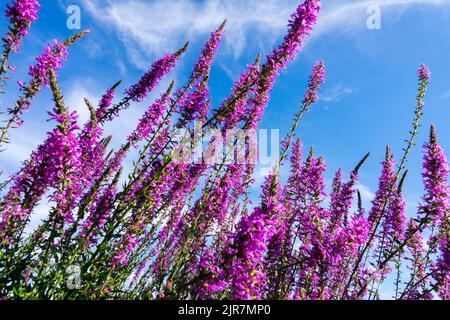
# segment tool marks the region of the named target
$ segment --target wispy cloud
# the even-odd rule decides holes
[[[45,132],[40,128],[43,126],[36,122],[28,121],[27,124],[27,128],[20,128],[11,132],[11,142],[6,147],[4,151],[2,151],[1,158],[3,164],[2,168],[6,174],[10,174],[16,171],[18,167],[18,164],[28,159],[32,152],[45,138]]]
[[[118,33],[121,40],[127,47],[128,54],[135,65],[145,68],[148,64],[148,54],[159,55],[169,50],[174,50],[186,40],[205,36],[219,25],[223,19],[228,18],[227,34],[225,41],[225,50],[235,58],[239,57],[250,42],[254,45],[267,48],[267,44],[272,45],[276,39],[284,34],[289,16],[300,2],[299,0],[248,0],[244,1],[234,0],[212,0],[200,2],[192,0],[177,0],[155,1],[131,0],[118,1],[104,0],[82,0],[85,8],[93,17],[104,25]],[[435,5],[450,5],[450,0],[342,0],[338,1],[324,2],[322,13],[313,35],[313,39],[318,37],[330,31],[341,32],[357,29],[362,31],[366,30],[367,8],[371,5],[380,5],[383,15],[387,14],[397,7],[404,9],[418,4]]]
[[[365,185],[361,184],[357,184],[359,185],[356,185],[356,189],[360,192],[363,203],[369,204],[373,199],[375,196],[375,195],[370,189],[370,188]]]
[[[135,0],[117,1],[83,0],[85,7],[90,14],[105,25],[114,29],[127,47],[128,53],[135,64],[140,65],[147,64],[142,53],[152,53],[157,56],[169,50],[174,50],[186,40],[208,35],[212,31],[226,18],[228,19],[227,34],[225,42],[225,49],[235,57],[240,56],[244,49],[250,32],[254,35],[264,36],[266,41],[274,40],[285,26],[290,13],[295,9],[296,1],[288,0],[273,0],[263,1],[251,0],[247,1],[227,0],[213,0],[200,3],[192,0],[177,1],[173,0],[161,1],[141,1]]]
[[[357,90],[353,87],[349,85],[342,84],[338,84],[336,85],[326,89],[320,96],[320,101],[322,101],[328,104],[334,102],[338,102],[344,97],[350,95],[356,91]]]
[[[367,31],[366,22],[369,15],[366,10],[371,6],[375,5],[380,7],[382,15],[382,17],[393,12],[402,12],[402,9],[406,9],[415,5],[431,5],[435,6],[442,5],[450,5],[450,0],[346,0],[342,1],[331,1],[324,4],[324,9],[319,17],[318,23],[313,34],[313,37],[318,37],[321,35],[330,31],[337,32],[345,32],[351,30]]]
[[[366,212],[371,209],[371,203],[375,196],[375,195],[369,187],[361,183],[360,183],[355,186],[356,191],[357,190],[358,190],[361,196],[362,207],[365,208]],[[354,200],[352,206],[352,211],[355,212],[358,210],[358,204],[355,198],[355,202]]]

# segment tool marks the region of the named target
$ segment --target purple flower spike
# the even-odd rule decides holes
[[[151,92],[165,74],[169,73],[175,65],[177,55],[169,54],[164,57],[158,61],[154,62],[150,70],[142,77],[138,83],[134,85],[125,92],[134,101],[139,102],[145,99],[149,92]]]
[[[418,74],[420,81],[429,81],[431,77],[431,73],[427,66],[424,64],[423,63],[419,69]]]
[[[28,31],[32,23],[38,19],[39,8],[40,6],[39,2],[35,0],[15,0],[12,5],[7,5],[6,16],[9,20],[12,27],[12,31],[6,39],[6,43],[10,46],[13,51],[15,52],[19,51],[22,40],[28,33]]]
[[[318,90],[320,86],[325,80],[325,75],[326,75],[324,62],[320,59],[315,65],[313,69],[313,72],[310,78],[308,86],[308,89],[305,95],[304,101],[303,101],[305,105],[310,105],[317,101],[318,95]]]
[[[48,73],[49,70],[53,70],[56,74],[58,68],[62,67],[63,63],[61,62],[66,59],[68,54],[67,48],[64,44],[59,42],[55,38],[53,47],[49,43],[44,49],[44,53],[36,58],[37,63],[29,68],[29,75],[32,76],[33,80],[43,85],[49,85]]]

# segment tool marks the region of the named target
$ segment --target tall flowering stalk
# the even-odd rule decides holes
[[[6,16],[10,24],[6,33],[6,35],[3,39],[3,50],[0,69],[0,88],[5,85],[5,79],[7,79],[6,73],[10,70],[14,70],[15,69],[9,62],[10,53],[19,51],[24,37],[28,35],[28,32],[31,26],[38,18],[40,3],[35,0],[15,0],[11,5],[7,4]]]
[[[52,71],[56,73],[59,68],[63,66],[63,62],[67,57],[68,53],[67,48],[76,41],[86,35],[90,31],[83,31],[68,39],[63,43],[59,42],[55,39],[53,45],[48,44],[44,49],[44,53],[37,58],[35,65],[30,66],[29,73],[31,79],[27,85],[19,81],[21,96],[14,104],[14,107],[10,108],[7,110],[10,117],[1,129],[0,142],[0,146],[8,141],[7,134],[10,129],[15,126],[21,126],[23,123],[22,117],[24,112],[27,112],[31,105],[31,103],[43,86],[48,86],[49,84],[48,72]]]
[[[264,269],[265,257],[264,252],[266,251],[268,242],[272,237],[278,225],[277,221],[282,214],[283,210],[283,205],[280,198],[281,194],[281,188],[276,175],[269,175],[266,179],[262,192],[262,202],[260,207],[257,207],[251,215],[243,217],[239,223],[235,234],[233,235],[232,240],[226,250],[226,254],[231,256],[231,266],[227,269],[230,279],[230,298],[243,300],[264,298],[263,293],[265,289],[265,283],[267,280],[267,275]]]
[[[346,183],[341,185],[338,191],[330,208],[330,230],[336,229],[338,227],[344,226],[347,224],[352,204],[353,199],[356,192],[355,186],[358,181],[358,173],[362,166],[371,154],[367,154],[358,164],[352,172],[351,172],[349,181]]]
[[[284,192],[286,205],[288,213],[287,222],[291,239],[286,248],[294,260],[294,265],[291,260],[284,268],[288,268],[287,273],[289,294],[293,291],[302,296],[302,290],[306,290],[307,283],[311,277],[315,275],[314,266],[318,260],[310,259],[303,264],[303,261],[310,253],[323,236],[324,228],[323,222],[329,213],[321,207],[320,203],[323,199],[325,195],[325,189],[324,174],[326,167],[322,159],[314,157],[313,149],[312,148],[305,162],[302,161],[302,145],[299,140],[294,144],[291,159],[291,174]],[[302,265],[302,270],[297,269]],[[307,263],[310,267],[305,267]]]
[[[14,183],[6,196],[3,205],[1,228],[2,233],[6,232],[8,224],[13,217],[18,217],[21,222],[29,218],[31,211],[40,199],[49,188],[59,188],[62,182],[61,178],[64,170],[80,170],[79,162],[80,152],[78,148],[77,136],[76,131],[79,129],[76,122],[77,117],[75,113],[69,113],[65,108],[58,90],[55,99],[57,105],[50,114],[51,119],[56,121],[59,125],[49,133],[46,142],[40,146],[32,155],[30,161],[26,163],[23,170],[14,177]],[[54,87],[56,79],[54,74],[50,70],[50,82]],[[66,201],[67,199],[61,195],[57,195],[54,200]]]
[[[181,55],[187,49],[187,45],[174,54],[169,54],[158,60],[154,62],[148,72],[143,75],[139,82],[129,88],[125,92],[129,97],[132,100],[136,102],[140,102],[146,98],[149,92],[151,92],[164,75],[170,72],[175,66],[177,60]]]
[[[217,30],[211,34],[211,38],[207,41],[202,49],[201,58],[197,62],[194,67],[192,73],[195,77],[200,78],[209,73],[211,66],[213,62],[219,46],[224,35],[224,29],[226,25],[226,20],[224,20]]]
[[[315,103],[318,98],[318,92],[322,83],[325,81],[325,63],[321,60],[314,65],[312,73],[309,78],[308,87],[302,102],[301,108],[298,114],[297,114],[290,132],[287,137],[285,141],[283,141],[282,149],[280,159],[280,163],[287,156],[287,152],[292,142],[293,136],[294,138],[296,128],[306,112],[308,112],[310,106]]]
[[[449,269],[450,261],[450,247],[448,219],[441,235],[439,246],[439,256],[436,267],[437,270],[435,278],[437,282],[437,286],[436,287],[441,299],[450,300],[450,267]]]
[[[104,118],[107,111],[110,107],[115,95],[115,91],[120,82],[109,89],[107,91],[102,97],[96,110],[86,98],[85,102],[90,111],[91,117],[79,134],[79,141],[82,157],[82,166],[84,169],[84,174],[80,178],[83,182],[82,188],[88,188],[94,184],[101,174],[103,169],[102,165],[105,159],[106,149],[103,143],[102,136],[104,131],[103,124]]]
[[[209,76],[213,62],[221,43],[221,41],[224,35],[224,29],[226,25],[226,20],[224,20],[217,30],[211,33],[209,40],[204,45],[201,52],[201,55],[194,66],[191,75],[191,79],[187,87],[193,86],[192,92],[183,94],[180,91],[177,95],[181,97],[177,111],[180,113],[180,118],[176,126],[180,129],[193,120],[198,120],[203,121],[208,114],[210,105],[208,100],[209,92],[208,86]]]
[[[261,54],[260,53],[252,65],[248,65],[246,70],[241,74],[239,78],[234,84],[231,95],[225,100],[217,110],[214,110],[214,115],[210,122],[218,125],[222,125],[222,131],[231,130],[235,128],[240,122],[244,120],[245,115],[249,100],[254,90],[254,85],[257,81],[260,69]]]
[[[436,229],[436,234],[432,233],[428,245],[428,255],[437,253],[439,257],[435,266],[430,266],[433,271],[433,275],[439,296],[443,299],[448,299],[450,294],[449,280],[450,276],[449,251],[448,245],[450,236],[449,231],[450,197],[450,189],[448,184],[449,166],[447,159],[442,148],[439,144],[435,127],[431,126],[429,142],[423,146],[425,152],[422,177],[426,193],[423,197],[423,204],[419,207],[420,217],[425,220],[427,228],[432,232]]]
[[[401,174],[405,169],[406,162],[417,137],[425,103],[424,100],[426,92],[431,76],[430,72],[426,65],[422,64],[419,68],[418,72],[419,88],[418,87],[417,103],[415,111],[415,116],[413,121],[409,139],[406,142],[406,146],[404,150],[403,156],[400,161],[396,172],[394,181],[388,186],[387,190],[388,196],[382,201],[380,213],[370,230],[368,240],[362,249],[355,264],[347,282],[343,289],[343,293],[341,298],[343,298],[349,294],[349,289],[357,272],[360,268],[366,254],[368,254],[369,250],[372,245],[383,217],[388,207],[390,195],[395,191],[396,184]],[[382,270],[389,261],[403,248],[397,247],[380,263],[376,266]],[[366,282],[360,290],[360,293],[364,293],[368,284]]]
[[[412,300],[418,300],[423,298],[427,291],[427,287],[428,283],[426,273],[426,267],[427,263],[425,258],[426,252],[424,240],[422,234],[416,231],[419,227],[415,221],[411,220],[408,225],[407,234],[408,241],[406,246],[411,255],[410,260],[411,262],[409,267],[411,274],[411,284],[414,284],[412,288],[406,288],[405,292],[402,297]]]
[[[167,54],[153,63],[150,68],[140,79],[137,83],[125,90],[125,97],[118,103],[112,106],[111,108],[102,110],[103,115],[99,117],[102,123],[110,121],[119,115],[120,111],[127,109],[132,101],[139,103],[143,101],[148,95],[158,84],[165,75],[172,71],[180,57],[185,53],[189,46],[189,43],[187,43],[175,53]]]
[[[210,105],[209,98],[209,92],[207,85],[209,78],[209,72],[216,53],[219,47],[225,25],[224,21],[217,30],[211,34],[210,38],[205,44],[202,50],[202,54],[194,66],[189,83],[181,90],[177,91],[168,108],[167,114],[171,114],[174,109],[181,114],[176,126],[178,128],[182,127],[195,119],[203,119],[208,113]],[[172,164],[173,160],[169,149],[168,160],[163,167],[163,169],[169,169],[173,174],[166,172],[167,175],[172,177],[174,183],[170,184],[164,182],[160,184],[158,179],[154,179],[154,175],[159,175],[158,168],[147,177],[151,182],[152,188],[145,187],[140,191],[146,194],[149,192],[155,194],[157,199],[163,199],[166,192],[170,191],[173,199],[168,201],[169,205],[175,203],[179,196],[189,192],[195,185],[202,173],[202,165],[185,166],[181,163]],[[170,139],[167,142],[152,159],[152,162],[160,161],[159,156],[164,153],[165,149],[169,145]],[[142,226],[137,228],[140,229],[149,221],[143,222],[139,219],[134,223]],[[191,179],[184,179],[182,172],[186,170]],[[153,202],[159,207],[163,204],[160,200]],[[161,208],[149,211],[153,212],[160,212]],[[173,187],[177,191],[171,191]],[[133,139],[133,135],[128,138]],[[181,143],[180,148],[184,147]]]
[[[449,197],[450,193],[448,184],[449,168],[447,158],[443,150],[438,141],[435,127],[432,125],[430,133],[430,141],[423,146],[425,153],[423,167],[424,171],[422,175],[426,193],[423,197],[423,203],[420,207],[419,210],[422,214],[432,218],[432,222],[436,227],[444,223],[448,217],[450,202]]]
[[[292,15],[284,41],[271,52],[260,67],[260,56],[237,78],[230,95],[214,110],[209,89],[211,67],[224,34],[224,23],[210,35],[185,85],[176,91],[174,83],[148,106],[119,149],[110,149],[111,136],[104,137],[106,126],[132,103],[142,103],[163,78],[172,70],[187,47],[158,59],[136,84],[126,89],[119,103],[114,103],[119,82],[107,90],[96,106],[85,99],[91,118],[80,128],[76,114],[67,109],[57,82],[57,72],[67,55],[67,47],[86,33],[81,33],[66,41],[49,46],[30,69],[31,82],[21,85],[21,95],[4,130],[1,142],[5,142],[8,129],[19,124],[37,93],[46,85],[51,88],[55,105],[49,115],[56,125],[17,173],[1,185],[0,216],[0,295],[3,299],[261,299],[378,299],[382,283],[387,281],[394,265],[397,271],[395,299],[449,299],[449,210],[448,161],[432,126],[429,142],[424,145],[423,179],[425,194],[415,216],[407,223],[405,214],[406,204],[403,187],[407,178],[406,161],[418,134],[430,72],[425,66],[420,66],[418,102],[411,135],[397,167],[391,149],[387,148],[375,197],[370,208],[365,208],[358,187],[359,174],[367,154],[344,181],[342,170],[337,171],[328,193],[326,183],[326,162],[312,149],[304,160],[301,140],[294,140],[299,121],[317,100],[320,88],[325,79],[325,64],[319,60],[314,66],[298,113],[290,130],[281,145],[280,159],[263,183],[259,204],[252,206],[250,193],[256,166],[253,149],[254,135],[247,135],[243,141],[233,133],[247,129],[256,133],[278,74],[302,47],[316,20],[320,9],[320,0],[305,0]],[[223,142],[219,135],[210,138],[199,162],[186,146],[197,146],[207,135],[203,129],[212,129],[223,136],[229,149],[216,156]],[[15,1],[14,6],[28,4],[27,16],[9,6],[10,19],[22,19],[24,29],[34,21],[33,1]],[[27,232],[40,204],[46,200],[50,203],[48,215],[32,233]],[[81,282],[75,291],[69,288],[68,276],[73,266],[81,273]],[[284,189],[281,182],[283,161],[290,156],[291,165]],[[134,151],[138,154],[130,171],[126,160]],[[177,133],[186,126],[187,132],[181,141],[176,140]]]
[[[136,147],[138,142],[148,139],[158,125],[160,125],[167,106],[170,95],[174,86],[174,82],[172,82],[167,90],[163,93],[159,99],[152,104],[141,118],[138,123],[137,127],[131,134],[128,138],[128,141]]]
[[[389,147],[386,147],[386,159],[382,164],[382,170],[379,182],[379,187],[372,203],[372,208],[368,216],[371,232],[375,226],[374,223],[381,219],[380,227],[376,234],[377,242],[374,251],[374,258],[378,264],[381,262],[382,258],[404,241],[405,225],[406,219],[405,215],[406,209],[406,203],[402,191],[403,184],[407,175],[405,173],[399,183],[399,187],[392,192],[389,192],[389,187],[395,184],[395,161],[393,156]],[[380,272],[379,278],[383,279],[392,271],[390,266],[386,265]],[[388,202],[384,215],[380,217],[383,212],[383,200]],[[400,262],[397,258],[396,266],[400,269]],[[370,294],[377,294],[378,288]]]
[[[293,22],[289,25],[290,29],[289,34],[285,39],[284,46],[280,46],[280,50],[284,50],[288,56],[293,55],[293,53],[301,47],[304,36],[308,35],[308,27],[301,30],[296,30],[301,28]],[[304,113],[310,105],[317,99],[317,90],[319,86],[323,81],[324,75],[324,67],[322,62],[320,62],[315,66],[313,75],[309,84],[308,92],[305,96],[303,111]],[[307,19],[306,14],[311,8],[299,9],[295,17],[297,24],[301,24],[303,19]],[[251,127],[253,112],[249,110],[250,117],[246,120],[245,126],[246,128]],[[248,91],[247,87],[247,91],[243,90],[243,93],[237,94],[233,101],[234,102],[246,101],[239,99]],[[213,119],[220,122],[223,118],[224,114],[220,114],[220,110],[214,115]],[[224,102],[227,104],[222,107],[222,111],[227,111],[229,102]],[[182,119],[189,119],[187,115],[182,115]],[[254,105],[254,100],[250,101],[250,105]],[[233,107],[232,111],[236,111],[235,105]],[[263,105],[269,101],[262,101]],[[259,93],[255,90],[255,96]],[[314,23],[316,21],[309,21],[310,23]],[[266,93],[270,93],[270,89],[266,92]],[[243,109],[237,109],[238,112]],[[212,39],[214,41],[214,33]],[[247,86],[252,86],[252,83]],[[240,108],[239,103],[237,108]],[[197,103],[196,106],[201,105]],[[245,73],[243,76],[246,77]]]
[[[77,200],[79,195],[76,191],[80,189],[81,182],[78,176],[78,172],[81,171],[81,151],[77,132],[79,129],[77,122],[77,116],[76,112],[70,112],[66,107],[60,90],[56,80],[56,76],[51,69],[49,72],[49,80],[53,93],[55,105],[54,113],[49,114],[61,124],[60,129],[63,136],[58,140],[60,147],[51,156],[53,158],[62,160],[61,169],[61,173],[58,178],[58,186],[57,190],[51,197],[56,204],[56,209],[61,217],[67,223],[73,223],[73,218],[72,213],[73,203]]]
[[[393,156],[389,147],[387,147],[385,160],[382,164],[382,170],[377,191],[375,197],[372,201],[372,206],[371,210],[369,214],[369,218],[370,222],[374,225],[379,218],[382,212],[384,203],[383,202],[387,199],[391,199],[392,195],[390,194],[389,189],[395,182],[395,162]]]
[[[295,54],[301,50],[304,44],[306,37],[309,36],[320,12],[321,4],[320,0],[305,0],[304,3],[298,6],[295,13],[292,15],[288,25],[289,29],[287,34],[284,39],[283,43],[271,52],[266,59],[266,63],[262,66],[259,80],[256,85],[257,91],[253,99],[251,108],[249,112],[249,123],[248,128],[256,128],[269,100],[270,94],[272,90],[274,82],[278,75],[280,70],[286,67],[287,61],[295,59]]]

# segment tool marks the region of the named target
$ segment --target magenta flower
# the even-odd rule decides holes
[[[421,285],[411,288],[407,291],[407,299],[413,300],[422,299],[424,294],[427,290],[427,285],[429,284],[429,280],[426,277],[426,268],[427,264],[425,260],[426,251],[423,237],[421,233],[417,232],[418,226],[414,220],[410,220],[410,221],[407,227],[406,239],[408,239],[407,246],[406,246],[411,255],[411,265],[407,267],[411,270],[411,279],[413,283],[421,279],[426,279],[419,284]]]
[[[96,116],[97,120],[99,123],[103,123],[107,121],[111,121],[114,115],[109,115],[109,118],[108,116],[108,112],[113,100],[115,96],[115,88],[112,88],[107,90],[107,92],[103,95],[101,99],[98,107],[96,111]]]
[[[441,234],[441,237],[439,247],[439,256],[437,260],[436,267],[435,279],[437,282],[437,290],[441,298],[445,300],[450,300],[450,237],[447,233]],[[448,232],[448,226],[447,229]]]
[[[406,218],[405,214],[406,212],[406,202],[401,190],[396,190],[398,191],[394,192],[393,199],[388,208],[386,217],[385,221],[383,225],[383,231],[385,235],[385,247],[390,248],[394,247],[396,243],[401,243],[404,239],[405,226]]]
[[[271,54],[267,56],[267,61],[262,67],[260,78],[257,84],[257,91],[250,103],[251,107],[249,110],[249,120],[248,128],[256,128],[269,101],[270,96],[275,80],[278,76],[280,70],[284,69],[288,61],[294,59],[296,54],[303,47],[305,38],[310,35],[313,26],[316,22],[321,6],[320,0],[305,0],[303,4],[299,5],[296,11],[292,16],[288,26],[289,28],[288,33],[285,37],[283,43],[277,48],[273,50]]]
[[[28,23],[31,23],[37,20],[38,16],[37,15],[39,12],[38,8],[40,5],[38,1],[34,0],[15,0],[12,6],[7,4],[6,18],[7,17],[14,21],[13,25],[24,25]]]
[[[351,173],[349,181],[341,186],[339,193],[332,205],[330,209],[330,227],[333,228],[340,226],[347,223],[355,192],[356,192],[355,186],[358,180],[357,172],[355,171]]]
[[[106,224],[107,220],[112,212],[112,205],[115,199],[117,192],[117,182],[113,181],[113,182],[99,192],[95,198],[92,203],[87,209],[88,215],[86,219],[83,223],[81,227],[80,236],[86,239],[86,246],[89,246],[97,244],[98,238]]]
[[[58,190],[63,182],[72,179],[75,184],[77,180],[75,177],[80,168],[80,152],[77,133],[78,127],[76,123],[77,118],[76,114],[60,113],[55,109],[50,115],[52,120],[56,120],[59,126],[49,132],[47,139],[37,150],[32,153],[31,158],[20,172],[13,177],[13,183],[5,198],[5,203],[1,217],[0,228],[0,232],[4,231],[12,218],[15,217],[22,221],[26,220],[30,215],[32,211],[48,190],[52,188]],[[51,198],[58,202],[60,201],[66,203],[71,200],[65,198],[61,192],[56,192]],[[69,213],[67,217],[69,221],[71,217]],[[65,172],[67,169],[71,173]]]
[[[224,290],[228,288],[229,284],[228,282],[220,279],[220,276],[223,275],[223,269],[219,267],[217,260],[217,256],[212,253],[210,249],[206,249],[205,253],[203,254],[198,263],[193,266],[192,271],[193,273],[198,275],[199,280],[193,288],[192,291],[195,295],[201,299],[209,299],[213,297],[217,293],[223,292]]]
[[[438,142],[435,127],[431,126],[430,141],[423,146],[425,152],[422,177],[426,193],[422,198],[423,204],[419,207],[420,217],[429,220],[427,227],[432,230],[435,229],[439,230],[438,236],[432,236],[428,244],[431,251],[439,249],[439,258],[434,276],[438,286],[438,292],[442,299],[449,296],[449,284],[450,271],[448,261],[449,224],[450,200],[450,189],[448,184],[449,166],[446,155]]]
[[[210,105],[208,82],[210,70],[216,54],[224,34],[224,29],[226,21],[225,20],[216,31],[212,33],[208,41],[204,45],[202,49],[201,55],[194,66],[187,88],[188,89],[193,85],[191,92],[177,92],[176,96],[180,97],[178,104],[178,111],[180,114],[180,118],[176,126],[180,128],[184,126],[192,120],[204,120],[209,111]]]
[[[173,54],[167,54],[162,58],[154,62],[151,67],[141,78],[137,84],[133,85],[125,91],[129,98],[130,99],[136,102],[140,102],[143,101],[165,75],[171,71],[175,66],[178,59],[181,55],[187,48],[187,43],[184,47],[177,52]]]
[[[304,294],[300,293],[309,283],[311,286],[312,297],[318,297],[320,289],[316,282],[317,268],[321,262],[329,255],[326,248],[325,229],[325,222],[329,215],[328,211],[320,205],[326,195],[325,188],[324,174],[326,170],[326,166],[322,158],[314,158],[313,150],[311,149],[308,157],[304,163],[302,161],[302,148],[299,139],[293,146],[293,150],[291,158],[291,174],[285,192],[285,197],[289,214],[287,222],[291,225],[290,227],[293,244],[290,249],[294,257],[298,261],[306,260],[296,274],[287,273],[294,282],[295,292],[294,296],[304,298]]]
[[[431,73],[427,66],[424,64],[422,64],[419,69],[418,72],[419,79],[420,81],[424,81],[428,82],[429,81],[431,77]]]
[[[292,247],[293,243],[291,228],[285,208],[281,207],[283,211],[278,213],[278,218],[276,230],[273,236],[269,239],[267,247],[267,254],[264,265],[265,271],[267,275],[266,297],[274,299],[285,299],[288,292],[285,292],[287,284],[285,283],[288,281],[286,276],[291,270],[290,266],[294,260],[289,251]]]
[[[226,99],[215,113],[216,122],[223,125],[223,131],[234,129],[240,121],[244,119],[249,97],[254,90],[254,84],[258,81],[259,67],[259,60],[255,64],[248,66],[246,71],[242,73],[238,80],[234,84],[231,96]],[[250,91],[249,87],[253,87]]]
[[[53,70],[56,74],[59,68],[63,66],[63,62],[67,57],[68,53],[67,48],[64,44],[54,40],[54,44],[52,47],[49,43],[44,49],[44,53],[36,58],[36,64],[30,67],[29,71],[29,75],[31,76],[33,81],[42,85],[49,85],[48,72],[49,70]]]
[[[59,213],[66,223],[72,223],[74,219],[72,209],[74,208],[81,193],[82,185],[82,181],[79,177],[79,174],[82,170],[81,150],[79,145],[78,132],[79,128],[76,121],[78,115],[74,112],[65,116],[57,114],[51,114],[53,118],[64,122],[65,129],[54,135],[55,141],[49,141],[49,147],[47,151],[47,155],[50,159],[50,166],[48,169],[59,173],[56,180],[57,184],[55,187],[56,191],[49,197],[55,202]]]
[[[265,262],[265,254],[268,242],[274,234],[284,211],[284,207],[280,199],[281,191],[277,176],[271,174],[266,178],[262,192],[261,206],[256,208],[250,216],[244,216],[239,223],[237,229],[225,251],[226,256],[232,256],[231,266],[228,266],[226,270],[230,278],[230,298],[240,300],[261,299],[266,288],[267,276],[264,266]]]
[[[296,52],[300,51],[304,43],[305,36],[309,36],[312,31],[312,28],[316,21],[321,8],[321,0],[305,0],[303,4],[299,5],[288,24],[289,28],[288,34],[285,36],[283,44],[272,54],[276,56],[279,55],[279,57],[283,56],[280,61],[284,61],[293,59]]]
[[[101,176],[104,171],[103,165],[107,162],[105,158],[109,139],[102,140],[103,130],[102,122],[107,111],[114,97],[114,92],[116,85],[112,88],[107,90],[107,91],[100,101],[97,110],[91,110],[91,118],[85,125],[78,138],[81,152],[81,167],[84,169],[79,173],[78,180],[78,188],[73,190],[75,198],[79,200],[73,202],[74,205],[83,203],[83,201],[92,196],[96,199],[97,195],[86,194],[82,195],[83,192],[92,188],[101,177]]]
[[[7,4],[6,17],[8,18],[11,25],[11,30],[9,36],[5,39],[8,46],[10,46],[14,52],[19,51],[22,40],[28,33],[28,31],[32,23],[36,21],[38,18],[39,9],[40,5],[38,1],[34,0],[15,0],[11,6]]]
[[[193,120],[204,120],[209,111],[210,103],[209,93],[209,89],[207,85],[207,78],[200,83],[195,84],[193,90],[180,100],[179,107],[180,119],[176,126],[179,128],[183,127],[187,123]]]
[[[303,102],[304,105],[310,105],[317,101],[318,95],[318,90],[320,86],[325,80],[325,66],[324,62],[321,60],[314,65],[312,74],[310,77],[308,85],[308,89],[305,95]]]
[[[170,92],[171,91],[167,91],[156,101],[152,104],[141,118],[138,123],[137,127],[131,134],[128,138],[128,141],[137,147],[138,142],[142,141],[148,138],[154,131],[162,122],[162,118],[166,109],[166,105],[169,100]]]
[[[270,219],[268,220],[267,213],[258,207],[254,211],[250,216],[242,218],[238,225],[237,230],[227,251],[227,255],[233,256],[232,264],[227,271],[230,278],[230,298],[236,300],[242,300],[261,299],[267,280],[267,276],[263,268],[264,262],[264,255],[267,249],[267,241],[272,237],[274,230]]]
[[[211,33],[211,38],[207,41],[202,49],[201,57],[196,63],[193,69],[193,77],[198,78],[202,78],[210,71],[211,65],[214,60],[217,50],[219,47],[222,39],[224,35],[224,28],[226,24],[226,19],[221,25],[215,32]]]
[[[111,263],[111,269],[115,269],[121,266],[125,266],[128,264],[128,260],[133,251],[138,244],[137,236],[133,235],[129,235],[131,234],[125,236],[121,242],[117,245],[117,249]]]
[[[395,162],[393,158],[392,154],[389,148],[387,148],[385,161],[382,164],[382,170],[381,175],[379,180],[378,189],[376,193],[375,197],[372,202],[372,208],[369,214],[369,220],[373,227],[381,219],[381,215],[384,209],[392,198],[396,180],[395,166]]]
[[[338,206],[339,197],[342,186],[342,183],[343,171],[340,167],[337,172],[335,174],[332,184],[330,199],[330,208],[334,208]]]
[[[435,127],[432,125],[430,136],[430,142],[423,146],[425,152],[422,177],[426,193],[423,197],[423,203],[419,209],[422,214],[432,218],[437,225],[441,224],[445,219],[445,215],[448,214],[450,203],[450,193],[448,184],[449,166],[447,159],[442,147],[438,143]]]
[[[28,110],[31,104],[31,101],[35,96],[42,86],[47,86],[49,83],[48,71],[51,70],[56,74],[58,69],[62,66],[62,61],[66,58],[68,53],[65,45],[54,39],[54,44],[52,47],[49,43],[44,49],[44,53],[36,58],[36,64],[29,67],[29,75],[31,76],[31,80],[28,85],[20,84],[20,91],[24,94],[16,103],[14,108],[8,109],[8,112],[12,117],[10,121],[15,123],[17,126],[21,126],[23,121],[22,118],[22,114]]]

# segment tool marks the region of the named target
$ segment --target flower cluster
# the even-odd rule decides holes
[[[234,83],[229,96],[214,109],[210,93],[211,68],[224,36],[225,21],[207,40],[185,84],[175,89],[175,81],[143,110],[138,123],[116,150],[111,148],[113,137],[106,135],[108,125],[132,104],[141,104],[174,67],[187,47],[156,60],[139,81],[120,95],[117,91],[120,81],[107,90],[97,104],[84,100],[91,117],[81,126],[78,117],[65,103],[56,75],[67,56],[67,47],[87,33],[81,32],[66,41],[48,45],[29,71],[29,84],[20,83],[21,95],[12,109],[0,135],[0,144],[5,143],[7,130],[22,121],[22,112],[28,109],[40,89],[50,87],[55,107],[49,113],[52,126],[45,139],[15,173],[0,184],[0,299],[232,299],[236,300],[283,299],[319,300],[378,299],[385,283],[395,277],[395,299],[450,299],[449,207],[448,160],[432,125],[429,142],[424,145],[423,174],[424,194],[416,214],[407,215],[404,185],[407,178],[406,162],[418,134],[430,72],[423,64],[419,70],[419,91],[412,130],[399,163],[388,146],[374,200],[366,208],[358,182],[368,154],[349,172],[339,169],[329,187],[326,161],[312,149],[304,156],[302,140],[294,139],[301,120],[317,101],[325,75],[325,64],[320,59],[314,66],[292,126],[283,140],[279,159],[264,179],[259,203],[252,203],[255,186],[254,137],[246,137],[244,145],[229,132],[238,129],[256,130],[267,106],[276,78],[303,46],[317,19],[321,4],[320,0],[304,0],[297,8],[288,24],[288,31],[281,44],[271,51],[263,62],[260,56],[246,68]],[[16,0],[6,13],[22,37],[37,15],[38,1]],[[205,142],[208,133],[199,129],[195,120],[205,121],[200,128],[218,132],[234,147],[222,151],[222,141],[215,136],[207,141],[207,148],[200,159],[187,150],[185,141],[178,140],[181,127],[190,146]],[[81,287],[74,291],[66,287],[68,266],[79,266],[83,272]],[[37,216],[46,204],[49,211]],[[42,219],[35,228],[36,217]],[[6,48],[12,41],[6,37]]]
[[[169,54],[161,59],[153,63],[153,64],[149,71],[140,79],[138,83],[132,86],[126,90],[126,94],[133,100],[137,102],[144,100],[147,95],[156,85],[163,76],[172,70],[176,63],[177,55]]]
[[[431,73],[427,66],[423,64],[422,64],[420,68],[419,69],[418,74],[420,82],[421,81],[429,81],[431,77]]]
[[[6,16],[9,20],[12,29],[6,39],[7,44],[11,46],[12,50],[17,52],[22,44],[22,38],[28,34],[28,30],[33,22],[35,22],[38,18],[39,9],[40,5],[37,0],[15,0],[12,5],[7,5]]]
[[[314,67],[313,69],[313,73],[310,78],[307,91],[303,102],[306,105],[310,105],[316,102],[316,101],[318,97],[318,90],[320,85],[324,82],[325,78],[325,66],[323,61],[318,61]]]
[[[30,67],[29,71],[29,75],[32,77],[32,81],[40,84],[41,85],[49,85],[48,73],[49,69],[55,71],[63,65],[63,61],[66,59],[68,54],[67,49],[64,43],[61,43],[55,40],[53,45],[48,44],[44,49],[44,53],[36,58],[36,64]]]

